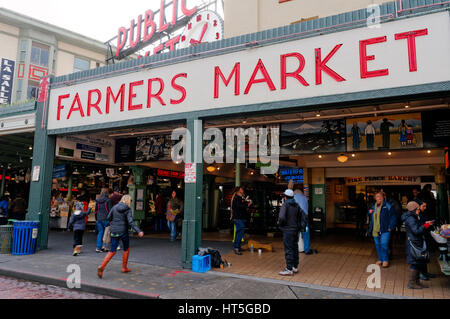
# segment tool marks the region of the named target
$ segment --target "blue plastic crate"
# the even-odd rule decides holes
[[[13,238],[12,251],[12,255],[30,255],[35,253],[36,242],[37,240],[39,222],[27,221],[14,221]]]
[[[201,273],[205,273],[211,270],[211,255],[202,256],[194,255],[192,259],[192,271],[194,272]]]

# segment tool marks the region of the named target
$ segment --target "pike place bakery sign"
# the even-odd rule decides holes
[[[450,21],[448,11],[383,23],[382,29],[361,28],[261,47],[183,62],[108,78],[53,88],[50,93],[48,130],[82,127],[88,129],[92,125],[110,123],[117,127],[124,121],[173,114],[240,106],[244,113],[247,105],[294,100],[314,97],[343,94],[450,81]]]
[[[421,185],[421,178],[412,176],[382,176],[380,177],[352,177],[346,178],[346,185],[403,185]]]

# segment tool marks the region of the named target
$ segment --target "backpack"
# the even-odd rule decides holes
[[[199,248],[198,251],[199,251],[198,254],[200,256],[205,256],[210,255],[211,257],[211,267],[214,268],[219,268],[222,266],[220,265],[225,265],[225,263],[222,259],[220,252],[217,250],[216,250],[209,248],[205,249],[203,248]]]
[[[298,205],[299,216],[297,220],[298,222],[298,227],[301,233],[306,232],[306,231],[308,224],[308,219],[306,214]]]

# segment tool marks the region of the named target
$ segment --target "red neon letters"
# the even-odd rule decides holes
[[[117,42],[116,57],[119,57],[121,53],[129,42],[130,49],[136,47],[139,43],[144,42],[144,43],[150,41],[156,33],[159,33],[169,29],[170,25],[175,25],[177,22],[178,4],[177,0],[172,0],[172,18],[171,23],[163,23],[166,21],[165,17],[166,7],[165,0],[160,0],[159,22],[158,27],[154,20],[154,12],[151,10],[146,11],[144,17],[144,22],[140,14],[135,24],[135,19],[131,20],[129,33],[125,27],[119,28]],[[184,15],[188,17],[194,15],[197,11],[197,6],[189,10],[186,5],[186,0],[181,0],[181,10]],[[173,50],[175,46],[179,41],[179,37],[177,41],[172,41],[163,47]],[[142,35],[142,23],[144,26],[143,38]]]

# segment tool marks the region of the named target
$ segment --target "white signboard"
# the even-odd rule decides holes
[[[56,156],[61,158],[82,160],[109,163],[114,163],[115,142],[113,139],[97,138],[88,135],[84,136],[78,136],[72,135],[70,136],[58,137],[56,144]]]
[[[196,164],[186,163],[185,166],[185,183],[190,184],[195,184],[196,182]]]
[[[39,182],[40,176],[40,166],[35,166],[33,167],[32,182]]]
[[[241,106],[245,113],[245,105],[294,100],[299,99],[342,94],[441,82],[450,80],[450,22],[448,11],[385,23],[379,28],[361,28],[256,48],[248,48],[242,51],[155,68],[151,68],[129,74],[51,89],[49,110],[48,129],[72,128],[180,113],[236,106]]]

